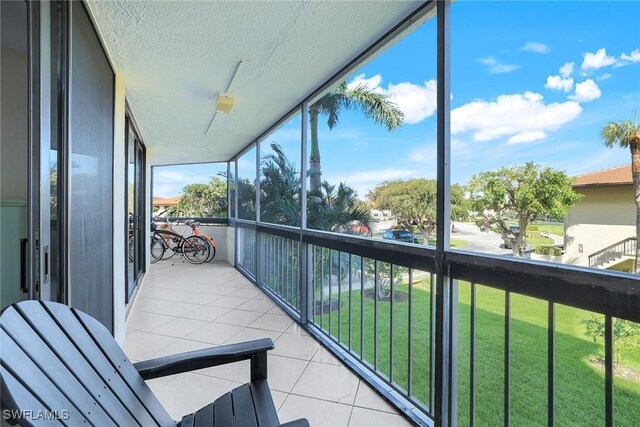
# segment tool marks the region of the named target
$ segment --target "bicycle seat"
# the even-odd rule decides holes
[[[186,220],[183,222],[187,225],[190,225],[196,222],[194,221],[196,220],[190,219]]]
[[[172,226],[178,225],[178,221],[172,221],[168,218],[167,217],[166,223],[167,225]]]

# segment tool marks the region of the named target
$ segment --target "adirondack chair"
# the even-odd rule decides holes
[[[257,427],[268,426],[309,427],[307,420],[301,419],[280,425],[267,382],[267,351],[275,348],[270,338],[177,354],[132,364],[105,327],[87,314],[59,303],[35,301],[26,301],[9,306],[0,317],[0,363],[2,416],[12,424],[33,425],[51,424],[53,420],[68,426],[162,426]],[[235,362],[247,359],[251,360],[251,382],[235,389],[194,413],[186,415],[178,422],[173,420],[146,384],[144,380]]]

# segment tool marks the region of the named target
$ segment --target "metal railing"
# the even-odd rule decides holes
[[[238,221],[238,265],[245,274],[327,348],[418,425],[438,425],[435,408],[437,397],[448,400],[450,425],[510,425],[535,424],[562,425],[569,415],[579,423],[590,423],[593,416],[611,426],[614,419],[614,393],[624,402],[630,402],[628,391],[614,386],[613,327],[617,318],[640,323],[640,282],[628,274],[498,257],[459,251],[446,251],[442,266],[437,265],[436,251],[429,248],[322,232]],[[570,408],[596,404],[577,393],[565,393],[563,389],[573,386],[572,376],[584,376],[584,354],[567,354],[565,322],[574,316],[599,317],[604,324],[604,356],[599,364],[605,371],[588,385],[605,405],[594,412],[586,409],[577,415]],[[436,312],[440,310],[435,277],[444,274],[447,293],[440,301],[451,308],[445,324],[438,326]],[[445,363],[437,364],[436,352],[443,343],[436,332],[442,327],[444,339],[449,340],[451,349],[444,354]],[[434,380],[443,368],[450,373],[444,395]],[[640,409],[632,404],[628,407],[616,406],[621,420],[629,420],[628,412]],[[539,352],[533,367],[523,362],[523,352]],[[533,325],[526,317],[527,310],[534,312],[539,325]],[[527,408],[529,395],[535,395],[536,408]],[[255,263],[246,262],[252,256]]]
[[[635,257],[637,246],[637,238],[631,237],[609,246],[590,255],[589,256],[589,267],[597,267],[605,265],[612,261],[619,259],[625,256],[631,256]]]
[[[229,225],[229,219],[225,217],[172,217],[174,216],[164,217],[157,216],[153,217],[153,221],[159,223],[167,222],[167,220],[181,222],[179,223],[184,223],[185,220],[193,220],[198,222],[204,225]]]

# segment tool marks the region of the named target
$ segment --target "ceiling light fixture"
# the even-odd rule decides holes
[[[234,98],[226,92],[221,92],[218,96],[216,100],[216,111],[219,112],[229,113],[232,109],[234,105]]]
[[[210,122],[205,133],[206,136],[211,129],[213,124],[214,120],[219,112],[229,113],[232,109],[234,105],[234,100],[233,96],[229,92],[241,66],[244,61],[240,60],[237,64],[235,69],[229,81],[227,88],[224,92],[220,92],[216,98],[216,109]]]

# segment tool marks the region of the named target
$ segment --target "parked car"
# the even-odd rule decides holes
[[[383,235],[383,239],[394,240],[402,242],[414,243],[418,242],[417,238],[410,232],[406,230],[395,230],[392,229],[384,231]]]

